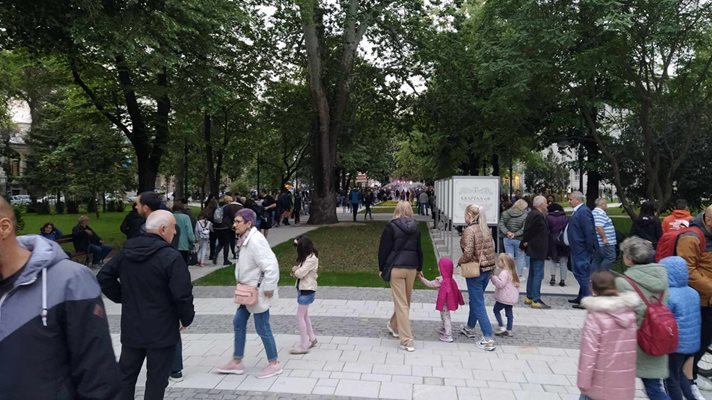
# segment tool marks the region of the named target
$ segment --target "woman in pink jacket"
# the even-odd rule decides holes
[[[629,400],[634,398],[636,371],[637,328],[634,308],[641,301],[635,292],[626,292],[619,295],[616,288],[614,275],[607,271],[599,271],[591,275],[591,282],[594,295],[582,299],[581,305],[588,310],[581,335],[581,344],[578,371],[577,384],[581,392],[580,400]]]

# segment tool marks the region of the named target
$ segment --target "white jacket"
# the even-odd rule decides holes
[[[299,290],[317,290],[317,279],[318,275],[317,273],[319,262],[315,254],[312,253],[307,257],[303,263],[293,266],[291,275],[299,280]]]
[[[260,284],[257,304],[246,307],[250,313],[261,313],[269,310],[272,300],[277,300],[277,291],[279,279],[279,267],[277,259],[264,235],[258,231],[255,227],[252,227],[249,232],[246,232],[246,237],[242,242],[238,258],[235,269],[235,275],[237,282],[253,286],[257,286],[262,274],[264,275]],[[264,297],[264,291],[272,291],[273,295],[272,299]]]

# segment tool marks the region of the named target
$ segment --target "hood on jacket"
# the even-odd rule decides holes
[[[660,264],[664,265],[667,269],[669,287],[688,287],[688,267],[686,262],[681,256],[670,256],[660,260]]]
[[[527,211],[512,207],[505,211],[510,215],[510,216],[516,218],[521,216],[522,215],[527,213]]]
[[[397,218],[390,221],[399,228],[406,233],[415,233],[418,229],[417,221],[415,219],[407,217]]]
[[[45,239],[38,235],[25,235],[16,237],[20,245],[32,253],[28,262],[21,274],[15,282],[20,283],[28,280],[28,278],[36,275],[44,268],[48,268],[60,261],[68,258],[66,254],[56,242]]]
[[[632,267],[625,271],[625,275],[629,276],[633,280],[641,287],[646,289],[652,293],[659,293],[668,289],[667,274],[667,269],[662,265],[654,263],[649,264],[639,264]]]
[[[142,262],[147,260],[160,250],[166,247],[171,247],[170,243],[166,242],[162,237],[156,234],[149,233],[149,234],[139,236],[126,241],[123,248],[123,253],[127,259],[136,262]]]
[[[692,217],[689,211],[687,210],[673,210],[673,212],[669,214],[671,215],[676,219],[691,219]]]
[[[708,243],[712,238],[712,233],[708,232],[708,231],[705,227],[703,222],[703,218],[704,212],[700,212],[695,218],[691,220],[691,222],[690,226],[695,226],[701,229],[704,233]]]
[[[443,257],[438,260],[438,265],[441,276],[444,279],[453,279],[453,272],[454,268],[453,265],[453,261],[447,257]]]
[[[635,319],[623,318],[620,311],[625,310],[633,310],[641,301],[639,296],[634,292],[625,292],[615,296],[587,296],[581,300],[581,306],[585,307],[588,311],[602,312],[607,314],[613,318],[619,326],[623,327],[636,324]]]

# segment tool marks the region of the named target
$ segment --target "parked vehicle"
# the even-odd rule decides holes
[[[27,205],[31,203],[31,200],[29,195],[15,195],[10,197],[10,203],[13,205]]]

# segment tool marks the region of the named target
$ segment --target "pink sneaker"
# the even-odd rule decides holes
[[[280,363],[275,364],[270,363],[258,373],[256,377],[259,379],[263,379],[275,376],[280,374],[284,371],[283,370]]]
[[[240,375],[245,373],[245,369],[243,364],[239,361],[232,359],[226,364],[218,367],[216,370],[218,373],[227,374],[233,374]]]

